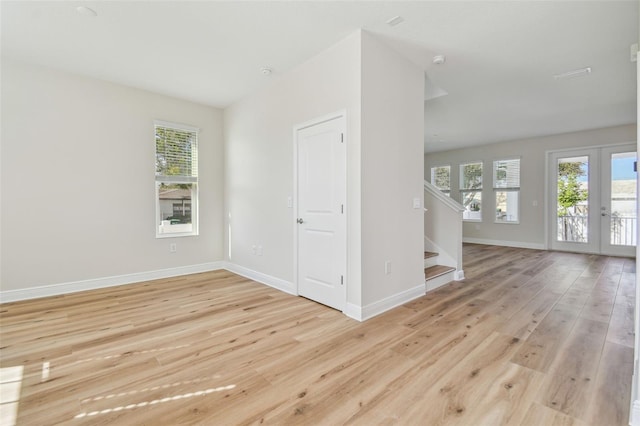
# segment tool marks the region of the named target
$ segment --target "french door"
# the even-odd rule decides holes
[[[550,173],[549,209],[550,225],[550,249],[592,253],[625,256],[634,256],[637,236],[637,183],[635,164],[637,157],[636,148],[634,144],[599,148],[581,149],[550,153],[548,159],[548,169]]]

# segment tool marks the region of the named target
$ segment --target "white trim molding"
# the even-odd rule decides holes
[[[464,212],[465,210],[464,206],[460,203],[450,197],[446,195],[439,189],[434,185],[428,181],[424,180],[424,190],[431,194],[445,205],[455,212],[460,213]]]
[[[115,276],[92,279],[34,287],[25,289],[0,291],[0,303],[6,303],[45,297],[61,295],[83,291],[92,290],[153,280],[178,276],[224,269],[224,262],[218,261],[180,267]]]
[[[348,303],[344,313],[347,316],[361,322],[367,320],[408,302],[425,295],[426,291],[426,287],[424,283],[422,284],[380,300],[365,306],[361,307],[354,304]]]
[[[496,240],[477,238],[463,237],[463,243],[469,243],[489,245],[502,246],[518,248],[536,249],[541,250],[545,250],[545,243],[534,243],[514,241]]]
[[[250,269],[239,265],[228,262],[225,262],[223,269],[225,269],[236,274],[282,291],[292,295],[297,295],[297,292],[294,283],[278,278],[259,272]]]
[[[363,310],[361,306],[347,302],[345,310],[342,312],[348,317],[361,322],[363,321],[363,317],[362,312]]]

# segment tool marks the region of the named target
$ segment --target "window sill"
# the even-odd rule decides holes
[[[198,236],[198,233],[191,232],[189,233],[170,233],[156,234],[156,238],[158,239],[169,238],[183,237]]]

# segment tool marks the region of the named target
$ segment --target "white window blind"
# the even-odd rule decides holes
[[[494,185],[494,189],[520,189],[520,159],[509,159],[507,160],[498,160],[493,162]]]
[[[156,181],[173,182],[197,182],[198,172],[198,149],[197,145],[198,133],[197,129],[191,129],[184,127],[173,127],[164,123],[155,123],[155,130],[156,154]]]

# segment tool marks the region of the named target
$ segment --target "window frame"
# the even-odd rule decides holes
[[[199,143],[200,129],[196,127],[184,124],[159,120],[154,120],[154,154],[157,162],[157,146],[156,137],[158,128],[163,128],[176,130],[195,134],[195,141],[192,141],[191,149],[195,149],[195,153],[191,152],[192,157],[195,157],[195,174],[192,170],[191,176],[183,175],[163,175],[158,173],[156,164],[156,172],[154,180],[155,188],[155,234],[157,239],[195,236],[199,235],[199,170],[198,166],[199,160]],[[172,185],[187,184],[191,185],[190,213],[191,217],[191,230],[183,232],[161,232],[161,226],[163,221],[161,218],[162,213],[160,197],[160,188],[162,184]]]
[[[503,158],[494,159],[492,163],[493,187],[493,197],[495,214],[494,215],[494,224],[515,225],[520,224],[521,212],[521,175],[522,177],[521,168],[522,161],[521,157],[507,157]],[[499,192],[512,193],[517,193],[517,220],[512,221],[502,220],[498,220],[497,210],[498,194]],[[518,186],[506,187],[497,187],[497,166],[499,162],[513,161],[518,160]]]

